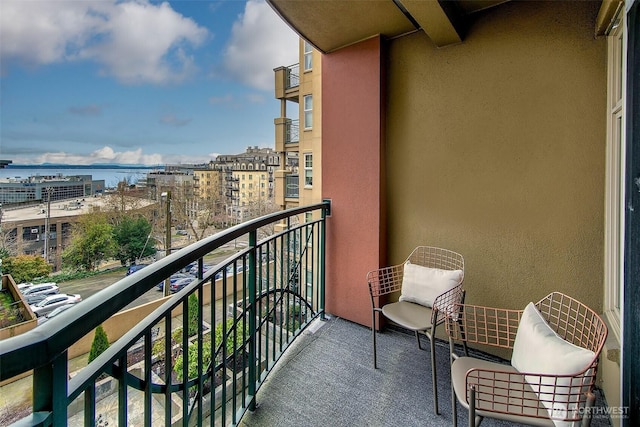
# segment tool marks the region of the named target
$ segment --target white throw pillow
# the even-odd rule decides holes
[[[511,363],[514,368],[523,373],[536,373],[554,375],[567,375],[581,372],[589,367],[595,356],[594,352],[575,345],[565,340],[556,333],[542,316],[533,303],[529,303],[524,310],[519,324],[514,343]],[[550,384],[549,379],[533,375],[526,375],[525,379],[536,393],[546,408],[557,427],[566,427],[573,426],[574,422],[561,420],[567,417],[568,411],[577,409],[577,401],[568,401],[569,396],[565,396],[565,402],[552,402],[554,393],[558,395],[573,393],[582,388],[581,380],[565,378],[558,379],[556,383]]]
[[[456,286],[461,282],[463,273],[462,270],[448,270],[426,267],[406,262],[404,266],[403,281],[399,300],[417,303],[428,307],[432,307],[435,299],[441,294],[451,289]]]

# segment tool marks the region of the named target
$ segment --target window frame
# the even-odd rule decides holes
[[[304,153],[304,161],[303,165],[304,173],[304,188],[313,188],[313,153]]]
[[[313,68],[313,48],[311,44],[306,41],[303,41],[303,55],[304,63],[303,61],[304,70],[307,71],[311,71]]]
[[[625,48],[627,44],[626,35],[626,20],[624,11],[620,10],[613,22],[618,22],[607,35],[607,123],[605,185],[605,233],[604,262],[604,314],[610,330],[620,343],[621,337],[621,315],[624,262],[624,202],[625,152],[624,148],[625,134],[625,109],[626,61]]]
[[[303,96],[303,106],[302,104],[303,109],[304,125],[304,130],[311,130],[313,127],[313,98],[312,94],[308,94]]]

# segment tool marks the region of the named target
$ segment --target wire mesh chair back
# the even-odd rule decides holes
[[[404,264],[407,262],[425,267],[436,268],[447,270],[461,270],[463,274],[460,283],[464,278],[464,259],[462,255],[450,250],[436,247],[426,246],[417,246],[402,264],[371,271],[367,275],[367,280],[371,297],[377,297],[401,290],[404,270]]]
[[[607,328],[602,318],[589,307],[573,298],[558,292],[554,292],[541,300],[535,305],[548,323],[557,334],[567,341],[577,346],[593,351],[596,355],[600,354],[605,342],[607,334]]]

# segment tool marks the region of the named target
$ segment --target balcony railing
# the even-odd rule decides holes
[[[246,410],[254,408],[256,392],[283,352],[311,321],[324,315],[325,218],[331,206],[327,202],[271,214],[234,227],[186,247],[115,283],[62,314],[26,333],[3,341],[0,347],[0,382],[33,370],[33,391],[32,414],[21,421],[25,425],[128,425],[204,425],[213,421],[217,425],[237,424]],[[129,326],[128,331],[92,362],[69,380],[68,349],[126,306],[169,276],[193,262],[198,262],[198,278],[176,293],[140,322]],[[248,247],[205,271],[205,261],[212,251],[243,236],[248,239]],[[321,211],[321,220],[298,224],[300,215],[315,211]],[[268,232],[283,226],[284,230],[273,234]]]
[[[287,175],[285,181],[285,198],[299,198],[299,175]]]
[[[285,131],[284,140],[285,144],[294,144],[299,142],[299,120],[291,120],[286,123],[285,127]]]
[[[299,70],[299,64],[297,63],[290,66],[286,67],[286,72],[285,89],[290,89],[299,86],[300,79]]]

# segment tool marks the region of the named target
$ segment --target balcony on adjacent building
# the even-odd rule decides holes
[[[299,176],[290,174],[285,176],[285,198],[299,198]]]
[[[287,118],[277,118],[274,120],[275,126],[275,139],[276,151],[281,152],[295,148],[294,145],[299,143],[299,120],[295,120]]]
[[[300,78],[299,69],[299,64],[294,64],[289,66],[282,66],[274,69],[275,75],[275,98],[298,102]]]

